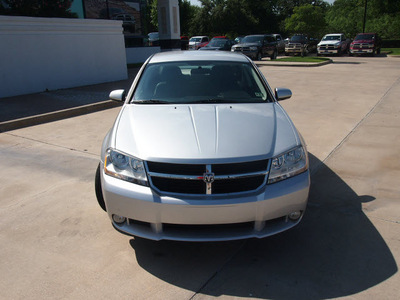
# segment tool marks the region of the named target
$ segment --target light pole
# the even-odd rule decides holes
[[[365,33],[366,18],[367,10],[367,4],[368,0],[365,0],[365,7],[364,12],[363,27],[363,33]]]

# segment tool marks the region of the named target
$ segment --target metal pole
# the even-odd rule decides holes
[[[367,1],[369,0],[365,0],[365,7],[364,12],[363,27],[363,33],[365,33],[366,18],[367,10]]]

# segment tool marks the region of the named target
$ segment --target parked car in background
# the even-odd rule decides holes
[[[200,50],[214,50],[231,51],[231,47],[235,44],[234,43],[233,41],[229,39],[219,38],[213,38],[207,45],[199,49]]]
[[[239,36],[234,39],[235,44],[239,44],[243,39],[245,36]]]
[[[187,36],[182,36],[180,37],[181,41],[181,50],[188,50],[189,42],[189,37]]]
[[[154,54],[145,62],[128,92],[118,90],[111,92],[110,98],[124,103],[114,124],[102,143],[100,159],[95,178],[96,197],[101,208],[106,211],[115,229],[129,235],[155,240],[206,241],[221,241],[251,238],[263,238],[292,228],[300,222],[306,209],[310,185],[309,161],[304,140],[278,101],[291,98],[291,91],[284,88],[277,88],[273,91],[262,74],[251,60],[243,55],[217,51],[173,51]]]
[[[354,39],[352,43],[350,45],[350,55],[359,54],[369,54],[371,55],[380,54],[381,48],[381,40],[379,36],[375,33],[359,33]]]
[[[317,49],[317,40],[313,38],[309,38],[308,35],[304,34],[296,34],[291,37],[289,41],[285,46],[285,55],[292,55],[290,54],[305,56],[312,52],[315,52]]]
[[[161,45],[159,43],[159,33],[157,32],[153,32],[148,34],[148,38],[149,46],[157,46]]]
[[[285,41],[280,34],[273,34],[273,35],[275,38],[277,42],[277,45],[278,53],[284,53],[285,49]]]
[[[278,53],[277,46],[276,38],[272,35],[263,35],[251,35],[245,36],[242,41],[238,44],[232,46],[231,51],[234,52],[240,52],[253,59],[260,61],[264,57],[269,57],[272,59],[276,59]]]
[[[127,32],[135,33],[135,19],[132,15],[124,13],[125,14],[116,14],[112,16],[112,19],[115,20],[119,20],[123,21],[123,22],[122,26],[124,31],[129,31]]]
[[[335,34],[326,34],[318,44],[317,47],[317,55],[326,55],[333,54],[340,55],[348,52],[349,48],[349,40],[347,39],[343,33],[337,33]]]
[[[209,41],[209,37],[207,36],[194,36],[190,38],[189,43],[189,50],[198,50],[198,49],[207,45]]]

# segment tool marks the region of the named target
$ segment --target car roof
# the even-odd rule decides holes
[[[151,57],[148,63],[150,64],[155,63],[169,62],[190,61],[220,61],[241,62],[245,62],[243,63],[249,62],[248,58],[244,55],[236,53],[225,52],[221,52],[209,53],[209,51],[168,51],[164,52],[157,53]]]
[[[268,36],[273,36],[270,34],[255,34],[251,35],[244,36],[246,37],[251,36],[265,36],[263,37]]]

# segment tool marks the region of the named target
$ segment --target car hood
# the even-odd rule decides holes
[[[322,41],[317,44],[320,45],[334,45],[338,43],[340,43],[340,41],[338,40],[329,40],[327,41]]]
[[[240,43],[242,44],[237,44],[232,47],[250,47],[255,46],[260,47],[260,44],[258,43]]]
[[[299,136],[291,121],[281,106],[276,103],[262,103],[258,104],[206,104],[184,105],[148,105],[126,104],[121,111],[119,120],[116,124],[115,141],[115,148],[144,160],[164,162],[183,162],[189,160],[222,161],[227,158],[231,161],[244,161],[249,158],[262,159],[275,156],[300,144]]]
[[[222,47],[216,47],[206,46],[199,49],[202,50],[220,50],[224,48]]]
[[[354,44],[365,43],[369,43],[371,44],[375,42],[374,40],[355,40],[351,43]]]

